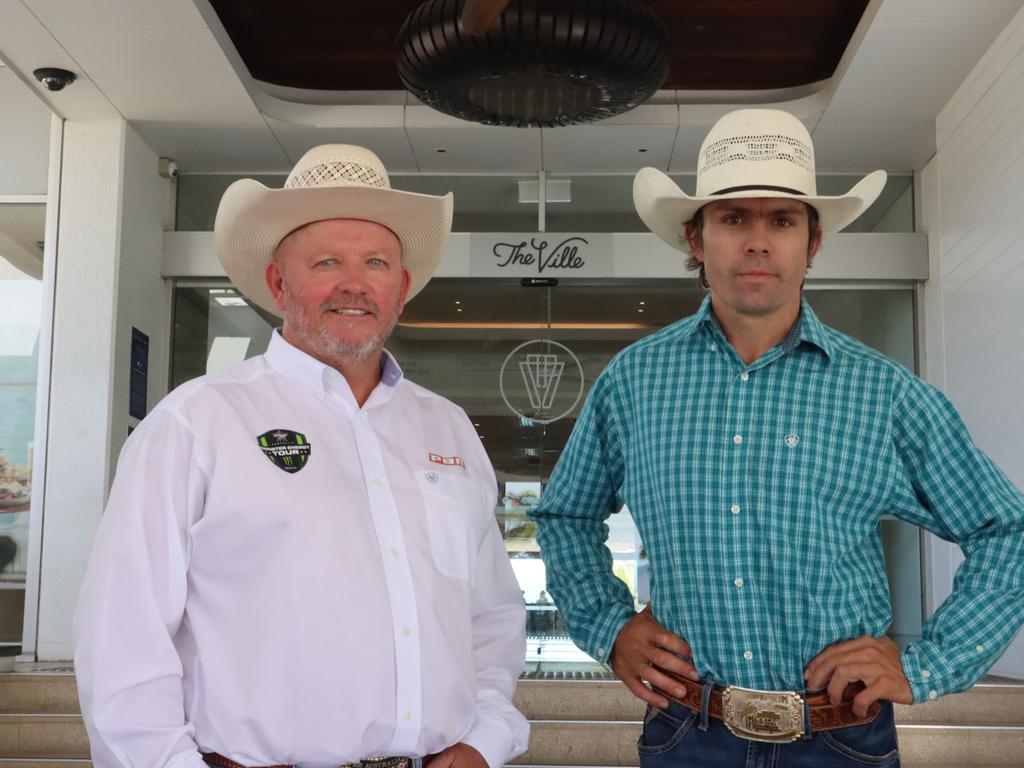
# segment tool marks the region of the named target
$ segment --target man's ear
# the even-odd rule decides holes
[[[400,290],[399,313],[404,310],[406,299],[408,295],[411,284],[411,276],[408,270],[403,267],[402,272],[402,282]]]
[[[703,257],[702,238],[694,225],[689,223],[685,225],[684,235],[690,251],[694,258],[703,264]]]
[[[821,228],[817,228],[814,236],[808,247],[808,253],[807,266],[810,267],[813,260],[816,256],[820,249],[822,242],[823,233]]]
[[[271,259],[268,263],[265,269],[265,281],[279,311],[284,311],[284,293],[283,276],[277,260]]]

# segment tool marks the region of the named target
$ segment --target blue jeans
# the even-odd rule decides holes
[[[638,746],[641,768],[860,768],[867,766],[879,768],[899,768],[900,764],[892,704],[884,701],[879,715],[869,724],[813,733],[803,739],[787,744],[774,744],[751,741],[733,735],[720,719],[707,719],[707,730],[700,729],[701,715],[672,701],[667,711],[649,707]]]

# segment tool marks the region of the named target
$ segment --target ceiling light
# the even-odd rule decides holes
[[[247,306],[247,305],[244,299],[240,297],[222,297],[216,297],[216,302],[223,306]]]
[[[455,117],[489,125],[550,127],[592,122],[625,112],[648,100],[666,80],[670,64],[670,38],[663,22],[643,0],[583,0],[543,3],[532,0],[490,0],[486,7],[491,24],[464,25],[463,9],[471,3],[428,0],[408,15],[398,35],[396,59],[399,76],[410,92],[429,106]]]
[[[571,203],[571,179],[545,180],[545,203]],[[519,202],[525,204],[535,204],[539,202],[539,180],[519,180],[518,185]]]
[[[454,304],[456,305],[460,305],[461,303],[461,301],[456,299],[455,301],[454,299]]]

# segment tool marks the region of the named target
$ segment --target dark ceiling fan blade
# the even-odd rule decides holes
[[[460,15],[459,22],[462,31],[471,36],[482,36],[486,33],[493,23],[503,12],[510,0],[466,0]]]

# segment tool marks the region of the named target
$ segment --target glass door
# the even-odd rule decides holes
[[[436,278],[407,306],[387,345],[411,380],[453,401],[469,414],[494,467],[499,486],[495,515],[527,606],[526,673],[597,672],[600,668],[572,642],[547,588],[545,571],[527,513],[539,498],[566,443],[591,386],[615,354],[629,344],[694,312],[704,296],[693,280],[563,281],[557,286],[524,287],[518,280]],[[171,386],[264,351],[270,338],[271,320],[256,313],[225,280],[176,287]],[[913,289],[880,290],[839,288],[807,291],[807,297],[825,323],[858,338],[912,369],[914,361]],[[903,643],[921,636],[920,538],[916,529],[892,518],[881,524],[895,613],[892,635]],[[638,609],[649,600],[649,568],[628,508],[623,507],[608,520],[614,572],[629,586]]]
[[[43,305],[43,247],[46,207],[43,203],[0,203],[0,657],[15,657],[21,649],[29,552],[30,509],[33,490],[32,472],[35,444],[35,425],[40,336]]]

